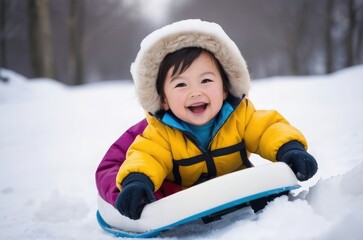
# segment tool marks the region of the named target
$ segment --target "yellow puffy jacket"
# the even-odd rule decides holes
[[[117,187],[121,190],[121,184],[128,174],[133,172],[142,173],[149,177],[154,185],[154,191],[158,190],[165,179],[176,182],[184,187],[189,187],[197,183],[202,176],[214,177],[229,173],[249,166],[247,155],[251,153],[255,153],[268,160],[275,161],[278,150],[283,144],[295,140],[300,141],[307,149],[307,143],[302,133],[291,125],[276,111],[256,110],[252,102],[246,98],[242,100],[230,96],[226,101],[231,109],[223,119],[221,126],[216,130],[207,150],[201,150],[196,141],[191,135],[173,126],[167,125],[162,122],[161,117],[147,115],[148,125],[142,134],[137,137],[128,150],[125,161],[121,166],[116,178]]]

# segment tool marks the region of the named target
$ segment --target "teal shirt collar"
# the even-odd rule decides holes
[[[165,113],[161,119],[162,122],[167,125],[177,129],[191,136],[196,140],[198,144],[203,150],[207,150],[210,142],[214,136],[223,125],[234,110],[234,108],[228,101],[224,101],[221,109],[217,116],[205,125],[201,126],[194,126],[187,123],[179,119],[170,111],[165,112]]]

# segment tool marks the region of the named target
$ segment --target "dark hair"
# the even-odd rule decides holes
[[[220,63],[211,52],[202,48],[196,47],[187,47],[168,54],[164,58],[160,65],[157,77],[156,85],[157,93],[164,99],[164,83],[168,70],[174,67],[173,71],[172,76],[175,76],[175,74],[180,74],[187,70],[196,58],[197,59],[203,52],[207,53],[216,64],[219,72],[222,78],[224,90],[228,92],[229,90],[229,80],[225,71]]]

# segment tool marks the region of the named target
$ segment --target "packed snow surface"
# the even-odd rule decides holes
[[[96,221],[97,197],[94,174],[99,163],[111,144],[129,127],[143,118],[143,112],[137,101],[132,81],[112,81],[75,87],[64,86],[50,79],[28,79],[5,69],[0,73],[8,78],[7,82],[0,82],[0,239],[115,239],[100,229]],[[253,81],[249,97],[258,109],[276,109],[286,117],[291,123],[302,131],[308,140],[310,153],[315,156],[319,164],[319,171],[315,177],[302,184],[302,188],[294,192],[292,198],[281,197],[272,202],[261,212],[255,215],[249,207],[226,216],[223,220],[204,225],[201,221],[196,221],[163,234],[159,239],[281,239],[360,239],[363,235],[363,150],[363,66],[357,66],[330,75],[303,77],[277,77]],[[255,155],[252,159],[256,164],[267,164]]]

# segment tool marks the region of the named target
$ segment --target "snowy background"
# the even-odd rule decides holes
[[[68,87],[48,79],[29,80],[13,72],[2,70],[2,75],[9,78],[8,83],[0,81],[0,239],[115,239],[105,233],[98,227],[95,216],[97,207],[94,174],[99,163],[111,144],[130,126],[143,118],[143,111],[137,102],[131,81],[112,81],[75,87]],[[361,239],[363,231],[363,134],[363,65],[325,76],[295,77],[277,77],[253,81],[250,97],[258,109],[277,109],[294,125],[304,133],[309,143],[309,150],[316,158],[320,167],[317,175],[309,181],[302,184],[302,189],[295,192],[293,200],[282,197],[269,204],[263,211],[256,215],[248,207],[226,216],[224,220],[205,225],[198,221],[168,232],[160,237],[171,239],[319,239]],[[253,161],[264,164],[259,158],[253,157]]]

